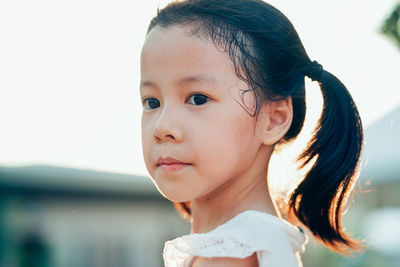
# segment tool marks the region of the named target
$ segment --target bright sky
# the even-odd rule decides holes
[[[139,56],[147,25],[160,2],[162,7],[167,1],[133,1],[94,1],[83,0],[53,1],[49,0],[25,1],[0,1],[0,166],[10,166],[32,164],[55,165],[143,175],[147,175],[142,156],[140,129],[141,106],[139,94]],[[397,1],[361,1],[275,0],[269,2],[286,14],[295,26],[311,58],[317,60],[328,70],[340,78],[349,89],[357,103],[364,122],[366,126],[400,104],[398,73],[400,69],[400,50],[385,37],[379,34],[378,29]],[[312,93],[308,104],[310,112],[315,114],[320,107],[318,87],[307,81],[308,89],[317,93]]]

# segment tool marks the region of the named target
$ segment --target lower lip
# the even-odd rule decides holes
[[[163,164],[158,166],[164,171],[177,171],[182,169],[186,167],[192,165],[190,164],[185,164],[179,163],[181,164]]]

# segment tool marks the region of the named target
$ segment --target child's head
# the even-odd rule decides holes
[[[281,120],[267,136],[258,132],[260,124],[255,125],[255,118],[249,115],[255,103],[253,95],[248,89],[248,84],[237,77],[228,54],[219,50],[212,42],[187,35],[192,27],[176,25],[166,28],[157,27],[150,31],[143,46],[141,64],[141,95],[144,106],[142,121],[143,150],[147,168],[158,188],[168,199],[177,202],[185,202],[205,196],[234,177],[243,177],[244,173],[261,169],[266,176],[266,163],[274,145],[286,132],[290,126],[291,112],[290,100],[280,101],[280,114],[268,117]],[[158,160],[169,157],[191,165],[178,172],[169,172],[165,166],[157,167]],[[266,118],[259,121],[266,122]]]
[[[293,140],[302,128],[306,111],[304,77],[307,76],[319,82],[324,99],[323,113],[310,144],[299,158],[304,165],[315,160],[312,167],[291,197],[289,204],[290,208],[300,221],[309,228],[312,233],[327,244],[338,250],[343,246],[353,247],[355,243],[342,232],[340,221],[341,212],[347,197],[354,183],[362,146],[362,127],[358,112],[351,97],[341,82],[315,62],[311,62],[294,28],[285,16],[272,6],[257,0],[192,0],[173,3],[160,11],[150,24],[142,53],[141,70],[142,75],[141,92],[144,108],[142,123],[143,150],[147,168],[162,193],[190,214],[190,206],[185,202],[210,192],[231,178],[263,166],[266,172],[268,159],[275,143]],[[184,163],[196,163],[196,171],[192,170],[193,164],[184,166],[180,173],[187,172],[183,181],[176,179],[176,174],[169,176],[168,169],[161,170],[157,164],[159,158],[169,161],[164,157],[172,157]],[[162,170],[164,179],[156,178]]]

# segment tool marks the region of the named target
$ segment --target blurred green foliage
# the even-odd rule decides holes
[[[400,50],[400,2],[394,9],[387,19],[384,22],[380,29],[381,33],[387,36],[393,40]]]

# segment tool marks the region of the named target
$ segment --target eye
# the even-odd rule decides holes
[[[143,100],[143,106],[147,109],[151,110],[152,109],[158,108],[160,105],[160,101],[155,98],[147,98]]]
[[[195,105],[202,105],[209,101],[210,100],[209,97],[206,96],[202,94],[194,94],[190,96],[189,99],[190,104]]]

